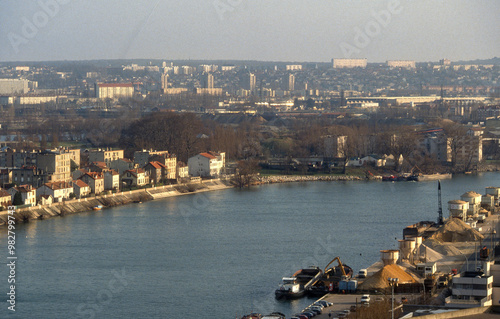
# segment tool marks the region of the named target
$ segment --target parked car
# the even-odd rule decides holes
[[[314,305],[319,304],[323,306],[323,307],[327,307],[331,305],[332,304],[327,301],[323,300],[318,300],[320,301],[316,301],[314,304]]]
[[[361,303],[364,304],[369,304],[370,300],[370,295],[366,294],[362,296],[361,299]]]
[[[316,302],[314,303],[309,307],[317,307],[321,309],[322,310],[326,307],[320,303]]]
[[[321,308],[319,307],[314,306],[309,308],[307,309],[309,309],[318,315],[322,313],[323,312]]]

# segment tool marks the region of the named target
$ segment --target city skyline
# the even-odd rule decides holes
[[[373,1],[330,1],[322,0],[307,4],[296,0],[267,3],[263,1],[221,0],[210,1],[190,0],[179,3],[168,1],[147,2],[143,1],[109,1],[102,3],[92,0],[82,3],[69,0],[40,0],[27,5],[23,2],[12,3],[0,0],[2,6],[0,39],[5,45],[0,48],[0,62],[29,61],[127,59],[204,60],[238,60],[328,62],[333,58],[367,58],[369,62],[384,62],[388,60],[414,60],[418,62],[436,61],[445,58],[455,61],[493,58],[500,55],[500,44],[496,33],[500,26],[497,16],[500,11],[500,3],[494,0],[482,1],[379,0]]]

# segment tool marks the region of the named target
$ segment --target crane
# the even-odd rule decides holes
[[[339,257],[338,256],[336,257],[329,263],[328,264],[325,268],[324,271],[325,274],[328,268],[328,266],[329,266],[335,261],[337,261],[342,273],[342,274],[344,277],[348,275],[345,273],[344,266],[343,266],[341,261]]]

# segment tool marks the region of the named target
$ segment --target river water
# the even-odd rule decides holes
[[[267,185],[241,191],[233,189],[166,199],[16,225],[16,313],[9,311],[7,302],[1,302],[0,317],[23,318],[235,318],[251,312],[269,313],[277,310],[290,316],[314,301],[306,299],[283,302],[274,300],[274,291],[283,276],[289,276],[299,269],[312,265],[323,267],[336,256],[356,271],[369,266],[379,259],[381,249],[396,249],[404,227],[417,221],[437,219],[437,182],[313,182]],[[500,186],[500,173],[485,173],[479,175],[461,176],[442,181],[443,207],[447,218],[447,202],[470,190],[484,194],[486,186]],[[0,290],[7,301],[9,268],[5,266],[0,269]],[[0,229],[1,258],[7,265],[7,235],[5,229]]]

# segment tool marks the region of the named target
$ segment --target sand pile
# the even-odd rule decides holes
[[[388,278],[399,278],[399,284],[412,283],[418,282],[409,274],[399,266],[394,264],[384,266],[381,270],[380,270],[371,276],[366,279],[359,287],[360,290],[364,290],[383,289],[390,287],[389,285]]]
[[[444,258],[443,254],[442,254],[431,248],[426,245],[422,244],[419,248],[418,255],[417,255],[420,260],[427,262],[435,262]]]
[[[422,246],[428,247],[437,253],[441,254],[443,256],[455,256],[460,255],[462,254],[460,250],[456,247],[452,246],[451,244],[443,243],[435,239],[428,239],[423,242]],[[425,255],[425,250],[421,250],[419,254],[419,258]]]
[[[451,218],[430,237],[430,239],[434,239],[438,241],[445,242],[459,242],[476,241],[484,239],[484,236],[476,230],[472,228],[461,220],[456,218]]]

